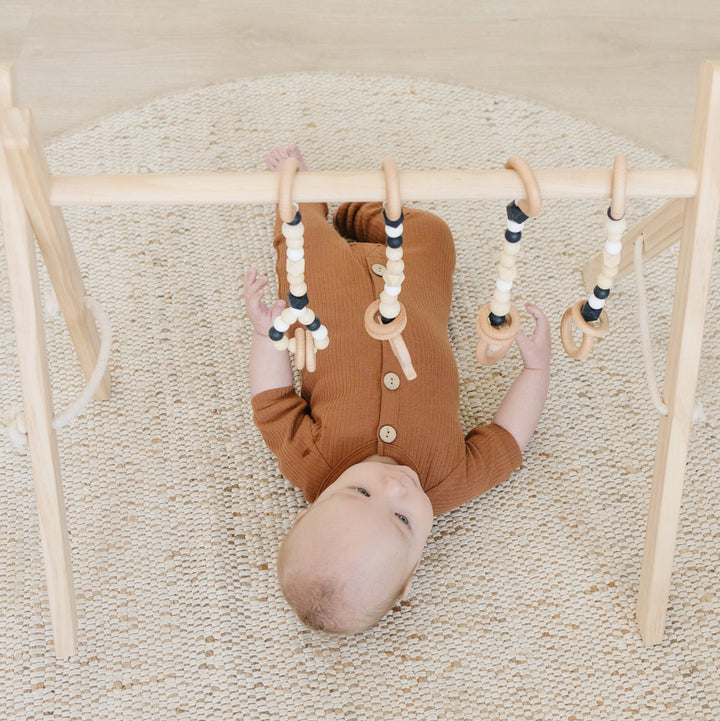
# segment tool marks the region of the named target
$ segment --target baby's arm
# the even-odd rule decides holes
[[[526,308],[536,321],[536,327],[532,337],[528,337],[519,329],[515,338],[525,366],[507,392],[493,419],[494,423],[501,426],[511,433],[523,452],[533,434],[543,410],[549,386],[549,368],[551,351],[550,330],[547,318],[539,308],[528,302]]]
[[[292,386],[293,378],[288,352],[278,352],[267,334],[275,317],[279,315],[285,306],[284,301],[278,300],[269,308],[263,301],[264,289],[268,281],[268,278],[258,278],[256,269],[252,268],[244,273],[244,295],[246,310],[253,327],[253,332],[249,364],[250,386],[251,397],[268,390]]]

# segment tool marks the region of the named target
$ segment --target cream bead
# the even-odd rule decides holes
[[[307,286],[303,281],[302,283],[290,284],[290,293],[298,298],[307,294]]]
[[[398,248],[392,248],[386,245],[386,258],[390,261],[397,260],[401,260],[403,255],[403,251],[402,247]]]
[[[315,319],[315,313],[311,310],[309,306],[306,306],[303,310],[301,314],[298,319],[302,324],[307,325],[311,324]]]

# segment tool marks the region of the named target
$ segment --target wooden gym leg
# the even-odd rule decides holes
[[[61,208],[51,206],[49,199],[49,185],[50,173],[41,143],[29,110],[13,107],[5,110],[3,116],[2,138],[6,153],[8,168],[24,204],[40,248],[61,309],[70,333],[86,380],[90,378],[96,364],[100,342],[98,333],[91,316],[83,301],[86,291]],[[94,397],[97,401],[109,398],[110,386],[109,371],[104,377]]]
[[[52,427],[53,409],[34,243],[23,204],[9,177],[4,154],[0,147],[0,211],[2,219],[22,388],[25,420],[37,502],[41,540],[47,578],[49,604],[57,656],[72,656],[76,651],[77,622],[70,553],[56,436]]]
[[[663,397],[669,412],[660,421],[637,609],[637,615],[643,640],[647,645],[662,642],[680,508],[682,489],[695,397],[714,246],[720,209],[720,64],[705,62],[702,66],[698,91],[691,157],[691,166],[698,171],[698,193],[688,201],[681,240],[669,345],[669,352]]]

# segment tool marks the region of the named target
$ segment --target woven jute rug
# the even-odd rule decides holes
[[[693,427],[665,641],[649,649],[641,643],[634,616],[658,419],[646,385],[638,325],[638,297],[632,276],[617,283],[609,302],[610,332],[584,363],[567,359],[559,341],[559,320],[565,308],[585,296],[580,269],[604,244],[605,202],[547,201],[542,215],[526,225],[514,298],[537,302],[550,316],[554,339],[550,400],[522,466],[505,485],[436,520],[410,599],[396,607],[377,628],[355,638],[332,637],[304,628],[285,604],[273,572],[279,543],[304,501],[282,477],[251,421],[247,368],[250,330],[242,305],[242,272],[249,264],[273,275],[272,205],[76,208],[65,213],[89,292],[111,316],[113,394],[58,434],[80,617],[77,656],[55,659],[28,455],[2,436],[0,450],[0,717],[11,719],[623,719],[711,719],[720,717],[720,644],[718,550],[718,294],[712,292],[699,388],[702,412]],[[264,154],[278,142],[298,142],[313,170],[371,170],[391,155],[402,170],[502,168],[508,156],[519,153],[534,167],[611,167],[615,154],[626,154],[631,167],[669,165],[654,153],[603,129],[530,103],[443,84],[385,76],[294,74],[218,85],[165,97],[58,138],[47,147],[52,171],[63,174],[262,171]],[[423,202],[449,222],[457,243],[456,291],[450,328],[462,382],[461,418],[466,428],[489,419],[521,365],[516,348],[496,367],[482,368],[474,362],[474,316],[491,295],[509,198],[502,202]],[[652,339],[660,378],[665,364],[677,255],[675,248],[646,266]],[[0,255],[0,410],[8,420],[21,401],[4,255]],[[83,387],[65,324],[48,312],[47,330],[56,408],[65,408]],[[631,225],[662,204],[655,200],[629,203]],[[42,269],[43,294],[51,290]]]

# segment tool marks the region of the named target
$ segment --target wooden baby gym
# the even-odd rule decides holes
[[[402,171],[389,159],[372,172],[299,172],[291,161],[278,173],[153,174],[84,176],[52,175],[30,111],[17,106],[13,67],[0,67],[0,100],[2,148],[0,155],[0,203],[24,409],[13,431],[26,438],[32,466],[56,655],[66,657],[76,654],[78,627],[70,548],[56,432],[65,423],[79,415],[87,401],[110,398],[108,322],[98,304],[88,296],[62,211],[62,206],[257,203],[279,203],[288,245],[291,295],[298,301],[276,323],[271,334],[280,349],[294,351],[296,364],[313,370],[315,354],[332,341],[332,334],[311,311],[312,292],[303,281],[302,220],[293,208],[293,202],[386,201],[387,275],[382,296],[365,311],[365,328],[379,342],[387,340],[409,380],[413,377],[412,348],[406,347],[401,334],[407,320],[401,300],[401,283],[413,271],[402,262],[401,200],[509,200],[506,236],[501,240],[497,280],[490,302],[479,311],[477,359],[482,365],[497,362],[511,343],[519,323],[510,299],[514,279],[523,267],[515,261],[525,221],[540,213],[543,198],[596,199],[609,203],[605,243],[596,259],[587,259],[584,276],[589,296],[569,308],[559,325],[563,344],[570,357],[579,360],[591,353],[593,340],[609,331],[605,307],[613,282],[630,272],[634,263],[653,257],[679,242],[679,256],[668,350],[651,492],[637,606],[638,625],[645,644],[658,644],[663,638],[698,374],[720,203],[720,62],[705,62],[701,65],[689,168],[629,168],[621,155],[612,168],[530,168],[521,158],[511,155],[504,169],[465,171]],[[35,242],[40,250],[87,383],[81,397],[63,414],[54,409],[42,313]],[[624,205],[630,198],[668,198],[667,204],[630,230],[625,228]],[[304,326],[289,340],[284,333],[297,321]]]

